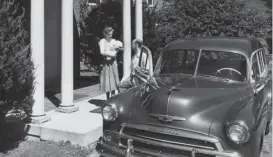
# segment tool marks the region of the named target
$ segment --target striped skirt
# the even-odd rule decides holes
[[[116,59],[113,59],[109,60],[104,60],[104,64],[100,74],[100,90],[106,92],[110,92],[118,89],[119,78],[118,71],[117,63]]]

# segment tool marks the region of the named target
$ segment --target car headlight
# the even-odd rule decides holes
[[[114,121],[118,116],[118,112],[116,108],[116,107],[108,105],[107,105],[103,107],[102,110],[102,115],[104,120],[109,121]]]
[[[232,123],[228,125],[227,134],[230,140],[238,144],[244,143],[248,141],[250,136],[250,134],[249,129],[245,123],[241,122],[234,122],[236,123]]]

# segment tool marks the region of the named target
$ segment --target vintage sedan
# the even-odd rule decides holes
[[[96,149],[102,156],[109,157],[117,156],[136,157],[148,156],[155,157],[259,157],[265,136],[269,131],[270,122],[272,118],[271,113],[271,77],[268,73],[268,59],[262,46],[258,40],[253,39],[226,37],[206,37],[181,40],[170,43],[164,48],[153,70],[151,53],[148,48],[143,47],[142,54],[146,53],[148,57],[147,64],[151,65],[149,70],[139,67],[135,68],[131,77],[132,87],[105,102],[101,109],[105,125],[103,136],[98,141]]]

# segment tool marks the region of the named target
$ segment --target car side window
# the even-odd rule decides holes
[[[143,69],[148,69],[149,68],[148,65],[149,67],[148,58],[148,54],[146,49],[144,48],[141,49],[140,57],[139,60],[140,58],[139,63],[139,67]]]
[[[264,48],[261,52],[264,60],[265,66],[267,66],[268,62],[268,58],[266,57],[266,53]]]
[[[252,70],[251,74],[254,81],[257,81],[260,74],[259,61],[257,56],[257,52],[256,55],[255,53],[252,59]]]
[[[261,75],[264,71],[265,69],[265,64],[264,59],[262,53],[262,51],[258,51],[257,53],[259,62],[260,70]]]

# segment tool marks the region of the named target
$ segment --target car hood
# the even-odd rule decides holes
[[[133,123],[139,123],[156,125],[179,128],[209,134],[209,130],[212,122],[218,115],[225,116],[225,115],[232,105],[246,94],[250,87],[243,83],[231,83],[215,78],[197,77],[193,78],[189,76],[182,76],[165,76],[156,78],[159,88],[157,89],[149,89],[147,88],[135,96],[133,100],[129,117],[129,121]],[[159,120],[159,115],[171,117],[174,121],[168,122],[164,121],[164,119]],[[240,108],[240,104],[234,107],[238,109]]]

